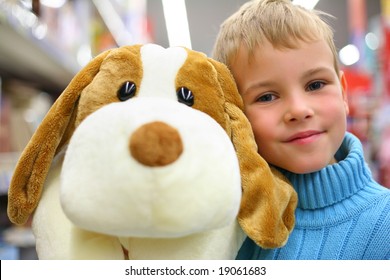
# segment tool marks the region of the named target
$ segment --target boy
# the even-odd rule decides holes
[[[214,48],[213,57],[229,66],[234,76],[245,106],[245,112],[252,125],[259,151],[266,161],[280,169],[293,185],[299,197],[296,213],[296,225],[285,247],[270,250],[262,249],[248,238],[238,253],[237,259],[390,259],[390,190],[381,186],[374,181],[363,157],[362,147],[358,139],[346,131],[348,109],[345,78],[338,65],[332,30],[320,17],[326,14],[314,10],[310,11],[294,5],[288,0],[255,0],[246,3],[234,14],[223,23]]]

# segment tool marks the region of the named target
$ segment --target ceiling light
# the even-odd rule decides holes
[[[60,8],[65,4],[66,0],[40,0],[40,3],[45,6],[52,8]]]
[[[191,49],[191,42],[188,22],[186,8],[185,4],[185,0],[162,0],[164,14],[168,36],[169,44],[171,46],[183,46]]]
[[[360,53],[358,49],[355,45],[351,44],[349,44],[341,49],[339,52],[339,56],[340,60],[344,65],[349,66],[354,64],[359,61],[360,57]]]
[[[319,1],[320,0],[294,0],[291,2],[295,5],[298,5],[303,7],[307,9],[312,9],[316,6]]]
[[[372,50],[377,50],[379,47],[380,43],[377,35],[372,32],[370,32],[366,34],[365,39],[366,45]]]
[[[132,34],[128,31],[121,17],[117,12],[114,7],[111,1],[107,1],[93,0],[95,6],[103,19],[104,22],[112,35],[118,46],[122,46],[132,44],[133,40]]]

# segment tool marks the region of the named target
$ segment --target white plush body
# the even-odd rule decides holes
[[[33,228],[36,239],[39,259],[123,259],[123,247],[128,250],[130,259],[234,259],[244,239],[244,235],[236,221],[241,199],[241,180],[237,156],[231,141],[224,130],[208,115],[177,102],[174,85],[175,74],[185,60],[186,51],[178,52],[147,44],[143,49],[144,76],[138,97],[125,102],[108,104],[90,115],[78,126],[66,148],[56,156],[47,177],[42,196],[33,218]],[[130,136],[141,126],[156,121],[164,122],[178,131],[184,148],[182,153],[176,161],[165,166],[157,167],[146,166],[133,159],[129,149]],[[156,55],[166,58],[166,63],[156,63],[152,58]]]

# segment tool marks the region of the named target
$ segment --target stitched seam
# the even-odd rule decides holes
[[[338,259],[343,259],[345,252],[346,247],[349,241],[351,234],[356,226],[357,222],[357,219],[353,219],[348,231],[345,236],[346,238],[344,239],[343,246],[340,251],[340,258]]]
[[[322,258],[321,257],[323,253],[324,246],[329,235],[329,228],[326,228],[323,235],[320,247],[317,258],[318,260]]]

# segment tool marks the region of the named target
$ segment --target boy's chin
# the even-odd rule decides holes
[[[328,166],[337,162],[333,157],[330,161],[318,162],[313,162],[305,164],[302,164],[302,162],[283,166],[278,166],[281,168],[290,172],[297,174],[307,174],[319,171]]]

